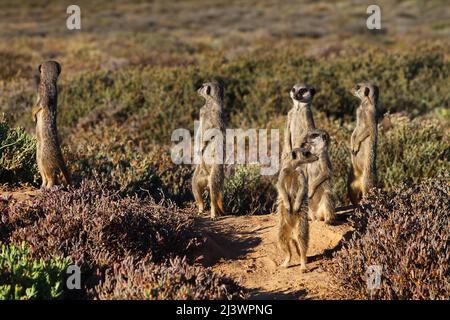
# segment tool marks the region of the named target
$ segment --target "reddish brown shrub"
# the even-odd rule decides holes
[[[14,202],[7,198],[0,201],[0,240],[17,244],[27,242],[30,246],[34,257],[49,259],[54,256],[70,256],[75,263],[81,267],[83,290],[76,293],[77,297],[112,298],[130,298],[137,299],[146,298],[147,287],[152,289],[149,298],[156,299],[173,299],[177,298],[198,299],[221,299],[238,297],[241,291],[237,285],[205,268],[190,266],[185,260],[175,259],[168,266],[165,261],[186,255],[193,248],[203,243],[200,237],[192,228],[194,217],[191,208],[181,209],[171,203],[156,203],[153,198],[121,197],[118,192],[104,184],[92,181],[83,181],[79,188],[62,189],[45,192],[31,202]],[[109,275],[104,283],[105,275]]]
[[[25,240],[31,246],[34,256],[48,258],[54,255],[61,256],[71,256],[74,262],[82,268],[83,272],[90,274],[95,269],[101,273],[111,265],[130,256],[138,260],[150,260],[158,262],[177,255],[183,255],[200,243],[200,238],[192,230],[193,217],[190,213],[190,209],[181,209],[171,204],[164,205],[156,203],[152,198],[139,199],[135,197],[122,198],[96,182],[90,181],[81,183],[80,189],[71,188],[67,191],[61,190],[45,192],[31,203],[22,202],[16,203],[11,202],[6,205],[3,200],[0,227],[0,239],[18,244]]]
[[[450,256],[450,250],[448,241],[450,234],[450,184],[444,180],[429,180],[418,185],[412,186],[403,186],[391,195],[376,189],[366,199],[362,209],[358,209],[353,217],[355,228],[352,238],[344,242],[342,249],[334,255],[334,263],[330,271],[339,285],[346,288],[347,297],[367,299],[447,299],[450,295],[450,281],[448,263]],[[382,267],[380,288],[369,291],[367,287],[366,269],[372,265],[378,265]]]
[[[110,269],[103,283],[95,288],[99,299],[142,299],[161,300],[173,299],[180,300],[193,299],[197,300],[208,299],[236,299],[243,298],[247,295],[234,282],[217,274],[213,273],[211,269],[187,264],[185,259],[176,258],[171,260],[168,265],[160,265],[152,263],[139,263],[136,268],[132,260],[128,259]]]

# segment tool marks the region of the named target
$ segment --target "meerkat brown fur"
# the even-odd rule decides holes
[[[329,135],[325,130],[316,129],[309,131],[305,138],[306,146],[309,147],[312,154],[318,157],[318,161],[306,165],[306,173],[308,181],[308,197],[309,217],[313,220],[317,220],[324,221],[329,224],[333,223],[335,220],[335,208],[334,197],[332,189],[332,168],[328,152],[330,141]]]
[[[293,149],[300,146],[305,136],[309,130],[315,129],[315,125],[311,108],[312,101],[316,92],[315,88],[302,84],[295,84],[290,92],[290,96],[294,105],[288,113],[284,135],[283,155],[288,156]]]
[[[362,101],[356,112],[356,126],[351,137],[351,167],[348,180],[348,190],[350,199],[353,204],[357,205],[370,189],[376,185],[377,181],[376,159],[377,147],[377,138],[378,134],[377,121],[379,90],[377,86],[366,83],[358,83],[350,92]]]
[[[55,61],[48,61],[39,66],[38,70],[40,75],[37,101],[33,109],[33,115],[36,125],[37,146],[36,157],[39,171],[42,178],[41,189],[50,188],[58,183],[58,177],[61,173],[65,185],[71,184],[71,178],[64,161],[60,147],[56,120],[57,114],[57,80],[61,70],[59,63]]]
[[[318,157],[314,156],[306,148],[294,148],[284,162],[278,178],[277,188],[278,192],[278,214],[279,218],[278,235],[278,245],[285,255],[285,259],[281,266],[288,267],[292,258],[291,249],[291,244],[294,246],[301,260],[301,271],[306,270],[306,265],[307,259],[306,255],[309,241],[309,226],[306,212],[303,212],[301,207],[307,192],[307,188],[306,179],[301,166],[307,163],[318,160]]]
[[[217,215],[224,215],[223,202],[223,189],[224,179],[223,156],[223,139],[225,130],[223,120],[223,88],[218,82],[209,82],[204,84],[198,89],[197,93],[205,99],[205,103],[200,112],[200,127],[197,134],[200,135],[202,158],[201,164],[198,164],[195,169],[192,180],[192,190],[200,213],[203,213],[204,209],[203,192],[205,188],[209,187],[209,195],[211,203],[211,219],[216,219]],[[222,134],[222,139],[214,135],[209,141],[204,141],[205,133],[209,130],[216,130]],[[214,159],[208,163],[204,158],[204,152],[210,146],[214,155]]]

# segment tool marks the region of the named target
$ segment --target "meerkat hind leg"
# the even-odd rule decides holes
[[[289,245],[289,240],[287,237],[289,233],[290,235],[290,231],[287,225],[282,224],[279,229],[278,240],[280,248],[283,252],[285,254],[285,258],[283,262],[282,262],[280,266],[285,268],[289,267],[291,260],[292,255],[291,253],[291,249]]]
[[[41,185],[41,190],[45,190],[47,186],[47,179],[45,175],[41,173],[42,184]]]
[[[307,260],[307,253],[309,238],[309,226],[308,222],[305,216],[304,220],[299,221],[298,227],[297,231],[294,236],[294,240],[296,247],[298,254],[299,252],[300,260],[300,268],[301,272],[303,272],[307,271],[307,266],[306,268]]]
[[[194,172],[194,174],[192,180],[192,190],[196,204],[197,204],[199,214],[202,214],[204,211],[204,207],[203,192],[207,185],[207,177],[202,175],[202,173],[200,167],[197,167]]]
[[[223,192],[219,192],[217,202],[217,208],[219,209],[220,213],[221,216],[225,215],[223,204]]]
[[[221,214],[222,210],[220,208],[219,201],[221,201],[222,183],[221,178],[220,180],[220,175],[216,168],[213,167],[213,168],[209,177],[209,183],[208,183],[210,191],[209,195],[210,195],[211,218],[211,219],[216,220],[217,216]]]
[[[218,196],[217,189],[216,191],[212,185],[210,188],[210,205],[211,215],[211,219],[215,220],[220,213],[220,210],[217,204],[218,202]]]

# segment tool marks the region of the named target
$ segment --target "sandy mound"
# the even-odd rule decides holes
[[[344,224],[336,226],[330,226],[320,222],[311,222],[310,227],[310,245],[308,253],[308,273],[299,273],[298,258],[295,254],[293,261],[293,266],[287,269],[278,267],[283,258],[281,253],[277,246],[277,215],[266,215],[264,216],[229,216],[213,222],[206,218],[199,218],[198,222],[199,228],[203,229],[207,241],[205,247],[200,252],[202,264],[212,267],[215,271],[222,272],[250,290],[252,299],[331,299],[336,298],[336,289],[330,284],[329,275],[323,268],[324,264],[329,263],[325,258],[330,256],[333,251],[337,249],[343,237],[351,231],[350,225]]]

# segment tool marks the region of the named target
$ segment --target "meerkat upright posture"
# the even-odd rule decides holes
[[[223,159],[213,159],[212,163],[207,164],[203,158],[203,153],[208,146],[211,146],[214,152],[213,153],[219,152],[223,157],[223,139],[219,139],[215,136],[209,141],[205,142],[203,139],[207,130],[219,130],[223,138],[225,130],[223,120],[223,89],[221,85],[216,82],[211,82],[203,84],[198,90],[197,93],[205,99],[205,103],[200,112],[200,127],[197,134],[201,135],[200,140],[202,143],[201,149],[202,153],[202,162],[196,166],[192,180],[192,190],[200,213],[204,212],[204,203],[202,195],[205,188],[208,187],[211,204],[211,219],[216,219],[217,215],[224,215],[223,202],[223,190],[224,176]]]
[[[301,271],[306,270],[306,265],[307,259],[306,255],[309,241],[309,226],[306,212],[301,212],[301,207],[307,192],[306,178],[300,166],[318,160],[318,157],[314,156],[306,148],[294,148],[286,158],[284,162],[278,178],[277,188],[278,192],[278,214],[279,218],[278,241],[280,247],[285,255],[285,259],[281,266],[288,267],[291,260],[291,242],[301,259]]]
[[[289,112],[288,111],[286,126],[284,134],[284,138],[283,155],[289,157],[290,152],[295,148],[300,146],[305,136],[309,130],[315,129],[315,125],[311,109],[311,104],[316,91],[314,88],[303,84],[295,84],[290,92],[290,96],[293,102],[293,106]]]
[[[59,63],[55,61],[48,61],[39,66],[38,70],[40,75],[37,101],[33,109],[33,115],[36,125],[37,147],[36,155],[38,167],[42,180],[41,189],[50,188],[58,183],[58,177],[61,173],[66,186],[71,183],[70,175],[67,169],[61,152],[56,121],[57,113],[57,80],[61,70]]]
[[[313,220],[317,220],[324,221],[329,224],[333,223],[335,220],[335,207],[334,198],[332,190],[332,168],[328,152],[330,141],[329,135],[326,131],[318,129],[310,130],[305,138],[305,143],[303,146],[309,147],[312,154],[318,157],[318,161],[306,165],[306,173],[308,181],[308,197],[309,217]]]
[[[377,86],[366,83],[359,83],[350,91],[353,95],[361,100],[361,103],[357,110],[357,115],[356,126],[351,137],[351,161],[352,165],[348,179],[348,191],[351,202],[355,205],[359,203],[363,196],[365,196],[370,189],[376,185],[377,181],[376,160],[377,138],[378,133],[377,124],[377,118],[379,90]]]

